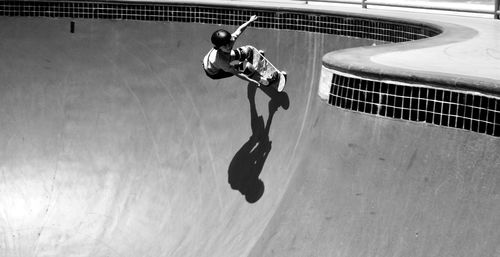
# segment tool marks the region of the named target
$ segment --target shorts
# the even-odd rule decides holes
[[[215,80],[227,78],[234,76],[234,74],[221,70],[218,73],[214,74],[210,74],[204,69],[205,72],[208,77]]]

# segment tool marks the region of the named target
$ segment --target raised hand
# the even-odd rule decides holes
[[[256,20],[257,20],[258,17],[255,15],[254,15],[250,17],[249,21],[252,22]]]

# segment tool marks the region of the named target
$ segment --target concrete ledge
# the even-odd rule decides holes
[[[435,23],[443,32],[439,35],[431,38],[394,44],[364,47],[352,49],[347,49],[326,54],[323,59],[323,63],[326,67],[355,75],[378,80],[395,80],[407,83],[415,83],[442,87],[450,89],[478,91],[484,93],[500,95],[500,81],[488,78],[468,76],[461,74],[454,74],[450,68],[450,73],[437,72],[432,70],[415,70],[404,67],[397,67],[383,64],[371,60],[373,56],[390,52],[406,51],[416,49],[423,49],[450,44],[454,44],[469,40],[478,35],[479,32],[468,27],[446,23]],[[450,65],[447,61],[441,65]],[[409,63],[415,60],[408,59]],[[433,62],[439,63],[440,59]]]

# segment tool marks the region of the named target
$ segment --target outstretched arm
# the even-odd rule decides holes
[[[241,25],[237,29],[232,35],[234,39],[238,38],[241,33],[254,21],[258,18],[257,17],[256,15],[252,15],[249,20]]]

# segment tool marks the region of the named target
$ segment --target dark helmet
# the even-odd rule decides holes
[[[231,38],[231,34],[227,31],[222,29],[216,31],[212,34],[211,41],[214,45],[217,49],[218,48],[227,44],[230,43]]]

